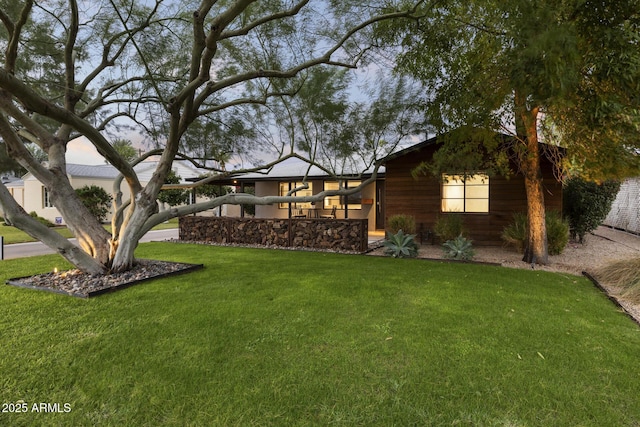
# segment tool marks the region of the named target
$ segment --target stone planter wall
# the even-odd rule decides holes
[[[196,241],[289,247],[364,252],[368,249],[368,221],[364,219],[300,219],[296,218],[288,219],[265,219],[243,218],[187,216],[179,219],[179,239],[186,241]]]

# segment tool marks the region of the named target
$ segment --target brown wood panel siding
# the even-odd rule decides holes
[[[418,227],[432,228],[438,217],[448,213],[441,213],[441,189],[439,180],[433,177],[421,176],[413,178],[410,172],[423,161],[430,160],[436,147],[430,146],[386,162],[385,185],[386,218],[385,224],[390,216],[398,214],[414,215]],[[499,245],[503,243],[500,237],[502,231],[512,220],[513,214],[517,212],[526,212],[527,204],[523,176],[515,175],[507,179],[500,176],[491,177],[489,188],[489,214],[464,213],[464,222],[471,238],[476,245]],[[562,210],[562,185],[554,177],[551,163],[545,158],[542,163],[543,183],[545,190],[545,203],[547,210]]]

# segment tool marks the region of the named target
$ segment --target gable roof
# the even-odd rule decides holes
[[[20,178],[13,176],[8,176],[4,175],[1,177],[1,182],[8,188],[15,188],[24,186],[24,181]]]
[[[294,180],[306,178],[311,179],[321,179],[331,177],[324,170],[301,159],[297,158],[290,158],[276,165],[267,172],[263,173],[259,172],[253,172],[237,176],[229,179],[247,182],[260,181]],[[365,171],[353,171],[355,172],[346,171],[341,174],[345,176],[362,174],[369,175],[373,172],[373,168]],[[384,167],[378,169],[378,176],[384,175]]]
[[[398,158],[408,154],[414,152],[421,150],[422,148],[436,144],[438,142],[439,136],[435,136],[426,140],[397,151],[390,154],[384,158],[384,162]]]
[[[74,177],[98,178],[109,179],[115,179],[119,174],[118,170],[111,165],[106,164],[102,165],[91,165],[71,164],[67,164],[67,174]]]
[[[439,134],[423,141],[390,154],[384,158],[384,162],[398,158],[414,152],[420,151],[422,149],[436,144],[445,142],[445,140],[450,133]],[[509,135],[504,133],[494,132],[495,136],[500,142],[501,145],[515,139],[514,135]],[[546,146],[552,146],[556,147],[555,145],[539,141],[539,147]],[[557,146],[558,150],[564,155],[566,152],[566,148],[561,146]]]
[[[94,165],[88,165],[68,163],[66,166],[67,170],[67,176],[79,178],[108,179],[114,179],[119,175],[119,171],[110,164]],[[158,162],[154,161],[144,161],[133,167],[142,182],[148,181],[157,166]],[[177,170],[183,181],[187,178],[198,176],[201,172],[189,163],[181,161],[173,161],[173,169]],[[23,180],[28,179],[33,176],[30,172],[23,176]]]

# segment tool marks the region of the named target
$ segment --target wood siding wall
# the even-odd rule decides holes
[[[387,162],[386,167],[386,202],[385,225],[391,215],[405,214],[414,216],[417,228],[432,229],[439,216],[450,215],[447,213],[441,213],[441,183],[434,177],[421,176],[414,180],[410,172],[423,161],[430,160],[436,147],[429,146]],[[489,213],[471,213],[463,214],[465,226],[475,245],[502,245],[501,232],[512,220],[513,214],[517,212],[526,212],[526,195],[523,177],[516,174],[508,179],[498,176],[490,177],[489,186]],[[552,164],[545,159],[542,164],[545,193],[545,203],[547,210],[562,211],[562,185],[553,176]]]

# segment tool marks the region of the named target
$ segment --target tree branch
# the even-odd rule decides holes
[[[63,124],[66,124],[74,128],[89,139],[96,148],[100,154],[104,157],[125,176],[132,190],[138,191],[142,188],[134,170],[130,166],[109,143],[99,131],[86,121],[78,117],[73,113],[43,99],[14,76],[8,73],[4,70],[0,70],[0,87],[5,89],[22,102],[25,107],[30,110],[51,118]]]
[[[37,240],[56,250],[61,255],[75,265],[79,263],[85,267],[87,272],[95,274],[103,274],[105,271],[105,267],[87,253],[75,245],[55,231],[45,226],[29,215],[24,210],[16,201],[4,185],[0,183],[0,203],[7,218],[11,223]]]
[[[175,207],[155,214],[149,217],[139,234],[143,235],[156,225],[173,218],[186,215],[192,214],[217,207],[226,204],[230,204],[237,205],[242,204],[265,205],[280,203],[296,203],[321,202],[327,197],[352,195],[360,191],[368,185],[376,181],[381,163],[377,163],[370,177],[363,181],[356,187],[346,189],[332,190],[326,190],[315,194],[311,196],[259,196],[243,193],[232,193],[217,197],[208,201],[185,206]],[[354,178],[352,177],[336,177],[336,179],[345,178]]]
[[[411,17],[415,11],[415,7],[410,10],[385,14],[371,18],[352,28],[340,39],[322,55],[304,62],[287,70],[264,70],[260,69],[247,72],[226,78],[217,82],[209,81],[204,90],[196,97],[195,106],[197,108],[204,104],[205,100],[213,94],[223,89],[245,82],[261,78],[273,78],[284,79],[293,77],[297,75],[301,72],[316,65],[324,64],[350,68],[357,68],[357,64],[333,61],[330,57],[338,50],[354,35],[363,29],[374,24],[384,20],[407,17]]]
[[[278,20],[297,15],[303,7],[309,3],[309,0],[302,0],[290,9],[261,18],[254,21],[243,27],[236,30],[224,32],[220,34],[219,41],[234,37],[246,35],[252,30],[260,26],[269,22]]]
[[[3,12],[0,16],[9,33],[9,41],[6,50],[5,69],[12,74],[15,73],[15,69],[21,32],[22,29],[27,22],[33,6],[33,0],[26,0],[18,20],[15,24],[11,22],[11,19]]]
[[[70,111],[75,111],[75,106],[80,99],[80,93],[75,90],[75,55],[74,50],[79,28],[79,15],[77,1],[75,0],[69,0],[70,9],[70,26],[64,52],[66,84],[65,91],[65,107]]]

